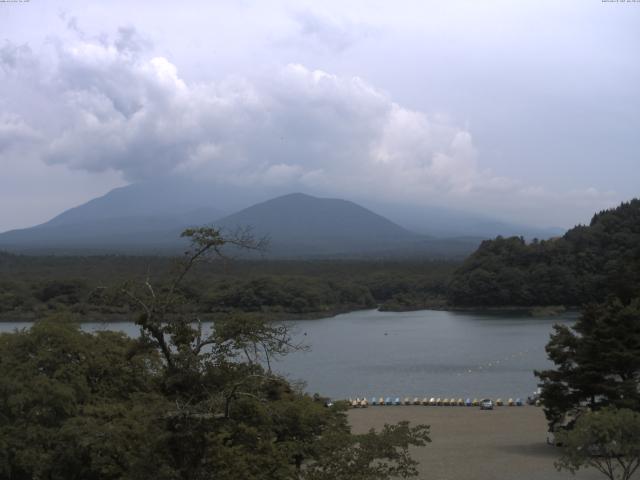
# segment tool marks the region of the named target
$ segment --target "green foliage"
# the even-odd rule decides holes
[[[563,446],[561,459],[556,463],[558,469],[566,469],[573,473],[584,467],[595,468],[611,480],[629,480],[640,465],[640,413],[625,409],[606,408],[597,412],[588,412],[579,417],[572,430],[558,434],[558,440]]]
[[[410,427],[408,422],[401,422],[395,426],[386,425],[381,432],[377,433],[372,430],[365,434],[347,436],[330,434],[322,438],[320,448],[323,454],[306,466],[304,478],[310,480],[382,480],[390,478],[409,478],[417,475],[417,462],[413,461],[408,452],[408,446],[422,446],[431,441],[428,435],[429,431],[428,427],[420,425],[415,427]]]
[[[231,315],[219,318],[210,331],[204,331],[190,310],[182,310],[198,297],[182,284],[188,273],[212,251],[218,256],[227,243],[246,248],[256,247],[249,236],[226,239],[210,228],[184,232],[194,239],[193,248],[174,269],[171,279],[155,286],[148,280],[128,284],[120,289],[122,301],[136,317],[142,334],[135,340],[114,332],[84,333],[63,317],[36,323],[31,330],[0,335],[0,477],[15,480],[47,478],[53,480],[153,479],[168,480],[186,479],[247,480],[278,479],[380,479],[415,476],[415,462],[409,457],[408,448],[429,442],[428,427],[403,423],[363,435],[352,435],[347,422],[345,404],[327,407],[321,398],[307,396],[270,371],[270,359],[296,348],[284,327],[257,316]]]
[[[636,298],[627,304],[616,298],[611,298],[605,303],[588,305],[574,327],[557,326],[546,348],[549,357],[556,365],[556,369],[536,372],[542,382],[542,399],[547,417],[552,426],[563,421],[566,415],[588,408],[596,410],[605,406],[631,409],[640,412],[640,299]]]
[[[416,309],[443,304],[451,273],[458,264],[438,261],[238,261],[233,263],[213,260],[196,264],[180,287],[179,293],[185,298],[181,308],[202,316],[239,312],[263,313],[282,318],[324,316],[358,309],[373,308],[378,305],[387,310]],[[168,278],[175,269],[175,259],[164,257],[97,256],[91,257],[33,257],[4,254],[0,253],[0,318],[15,319],[33,319],[65,308],[77,314],[106,320],[128,318],[131,313],[130,303],[119,301],[119,287],[125,279],[143,283],[149,278],[162,287],[162,280]]]
[[[146,438],[154,435],[154,406],[166,405],[166,401],[156,393],[157,376],[160,371],[159,357],[153,351],[140,354],[135,351],[136,342],[119,333],[103,332],[92,335],[81,332],[77,327],[61,318],[36,323],[30,330],[0,335],[0,446],[0,470],[2,477],[16,480],[38,478],[66,479],[77,478],[89,479],[128,478],[125,473],[136,469],[141,460],[131,449],[142,448],[149,456],[156,456],[144,444]]]
[[[448,297],[453,305],[490,306],[509,305],[520,306],[543,305],[564,305],[575,306],[594,301],[601,301],[611,294],[616,295],[624,301],[629,301],[640,289],[640,200],[635,199],[614,209],[601,212],[594,216],[589,226],[578,226],[568,231],[563,237],[544,241],[534,241],[528,244],[520,237],[502,238],[483,242],[476,252],[470,256],[456,272],[450,285]]]

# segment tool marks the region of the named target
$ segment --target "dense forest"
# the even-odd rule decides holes
[[[640,200],[635,199],[614,209],[603,211],[595,215],[588,226],[578,226],[568,231],[564,236],[544,241],[535,240],[527,244],[522,237],[501,238],[483,242],[477,251],[469,257],[455,273],[447,291],[450,304],[461,306],[509,306],[554,305],[579,306],[586,303],[601,301],[612,294],[626,302],[640,291]]]
[[[193,311],[203,316],[221,313],[245,312],[264,313],[276,318],[325,316],[338,312],[377,307],[389,310],[415,309],[445,304],[447,285],[458,263],[442,261],[350,261],[330,260],[299,261],[236,260],[232,261],[210,261],[197,266],[181,291]],[[37,318],[45,314],[62,310],[93,318],[128,318],[130,307],[116,298],[125,281],[163,278],[170,274],[177,260],[165,257],[106,256],[74,257],[42,256],[38,257],[0,253],[0,318],[11,320]]]

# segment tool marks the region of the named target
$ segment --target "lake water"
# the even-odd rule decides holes
[[[576,314],[571,313],[558,317],[532,317],[516,313],[495,314],[445,311],[383,312],[369,310],[349,313],[330,318],[290,322],[295,339],[309,346],[309,351],[293,353],[273,364],[273,368],[293,380],[304,379],[310,393],[316,392],[335,398],[362,396],[458,397],[527,397],[536,389],[537,381],[532,370],[550,367],[544,350],[554,323],[569,324],[576,320]],[[132,323],[85,323],[82,328],[88,331],[107,329],[120,330],[135,336],[139,329]],[[24,323],[0,323],[0,331],[10,331],[29,325]]]

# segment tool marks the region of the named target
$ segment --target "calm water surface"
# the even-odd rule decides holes
[[[533,370],[550,366],[544,350],[554,323],[572,324],[577,316],[571,313],[558,317],[535,318],[515,313],[494,314],[444,311],[384,312],[371,310],[354,312],[325,319],[290,322],[295,339],[309,346],[309,351],[293,353],[275,363],[273,368],[293,380],[305,380],[308,392],[317,392],[336,398],[352,396],[392,396],[479,397],[483,396],[524,398],[537,388]],[[92,331],[107,329],[118,330],[137,336],[138,328],[132,323],[84,323],[83,330]],[[0,323],[0,332],[26,327],[26,323]]]

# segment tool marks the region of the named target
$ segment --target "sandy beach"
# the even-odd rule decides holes
[[[415,424],[421,423],[430,425],[432,442],[425,447],[412,450],[412,455],[419,463],[420,479],[441,480],[484,480],[507,479],[530,480],[579,479],[605,479],[602,474],[592,469],[582,470],[574,476],[565,471],[559,473],[553,465],[558,455],[558,448],[546,445],[546,423],[542,409],[533,406],[513,407],[498,407],[492,411],[482,411],[478,408],[469,407],[387,406],[351,410],[348,417],[355,433],[365,432],[370,428],[380,429],[384,424],[407,420]],[[633,477],[640,479],[640,474]]]

